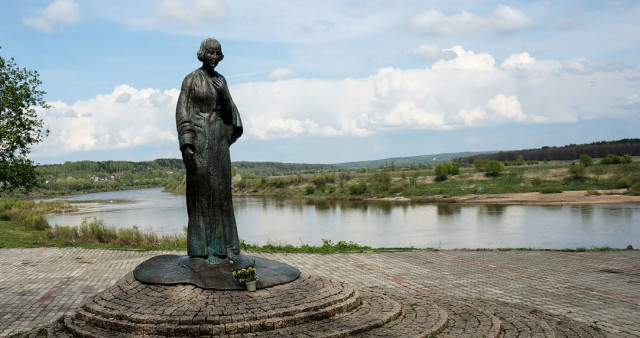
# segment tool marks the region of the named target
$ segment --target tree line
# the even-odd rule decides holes
[[[629,138],[613,141],[602,141],[578,145],[574,144],[558,147],[554,147],[545,146],[540,148],[509,151],[503,151],[495,153],[474,155],[455,159],[456,162],[465,163],[474,163],[477,159],[504,161],[516,161],[519,156],[527,160],[546,161],[556,160],[569,161],[579,159],[580,155],[586,154],[594,158],[603,158],[610,154],[621,156],[627,154],[634,156],[640,156],[640,139]]]

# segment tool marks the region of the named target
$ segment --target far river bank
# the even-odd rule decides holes
[[[559,193],[545,194],[537,192],[517,193],[491,194],[470,194],[451,197],[445,195],[437,196],[433,196],[428,200],[422,199],[423,201],[427,202],[438,203],[439,201],[445,201],[449,203],[474,203],[497,204],[517,204],[540,205],[575,204],[635,204],[640,203],[640,196],[625,195],[626,189],[616,189],[614,190],[576,191],[564,191]],[[372,198],[364,200],[372,200],[405,202],[420,201],[421,199],[415,199],[404,197],[388,197],[386,198]]]

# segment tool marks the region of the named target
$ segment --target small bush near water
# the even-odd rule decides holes
[[[30,227],[37,230],[45,230],[51,228],[43,214],[51,212],[64,212],[76,210],[66,202],[44,202],[36,203],[31,200],[5,199],[0,199],[0,221],[13,221],[22,225]]]
[[[636,182],[638,183],[633,184],[629,189],[628,193],[631,195],[638,196],[640,196],[640,182]]]
[[[540,191],[540,193],[544,194],[557,193],[561,193],[564,191],[561,185],[552,185],[542,188]]]
[[[134,248],[152,248],[175,249],[186,249],[186,236],[182,235],[160,235],[155,233],[142,231],[137,227],[116,229],[115,227],[105,225],[103,221],[95,218],[90,221],[86,219],[79,225],[74,227],[57,225],[51,229],[49,236],[54,239],[61,240],[67,244],[74,245],[77,243],[102,243]]]

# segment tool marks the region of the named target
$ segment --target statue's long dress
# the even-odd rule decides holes
[[[230,253],[239,254],[239,243],[232,201],[231,174],[231,165],[229,147],[242,133],[242,124],[236,107],[231,99],[225,79],[215,71],[212,77],[204,69],[198,69],[187,76],[183,82],[176,110],[176,120],[181,150],[187,146],[195,148],[196,160],[196,173],[187,172],[187,210],[189,215],[187,246],[189,256],[206,258],[219,257],[224,258]]]

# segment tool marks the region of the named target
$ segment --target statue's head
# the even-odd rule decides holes
[[[220,43],[215,39],[211,38],[207,38],[201,43],[199,51],[197,53],[198,60],[214,68],[224,57],[222,52]]]

